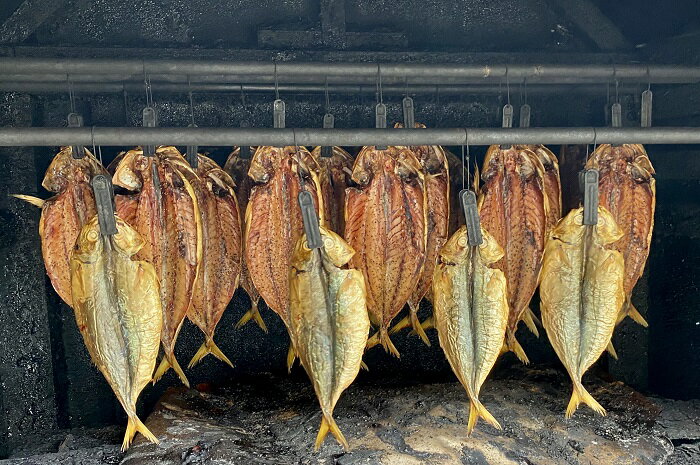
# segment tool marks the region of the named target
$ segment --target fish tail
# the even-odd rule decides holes
[[[121,449],[122,453],[127,450],[132,442],[136,432],[140,433],[151,442],[157,444],[160,442],[141,421],[135,414],[129,414],[127,426]]]
[[[410,312],[409,313],[411,324],[413,329],[412,333],[416,333],[425,344],[429,347],[431,346],[430,340],[428,338],[418,318],[417,312],[419,308],[418,305],[413,305],[409,303]]]
[[[502,430],[500,423],[491,415],[479,400],[475,398],[470,398],[470,412],[468,421],[467,432],[468,436],[471,436],[479,417],[483,418],[488,423],[497,429]]]
[[[176,359],[174,354],[165,354],[161,360],[160,364],[153,377],[152,383],[154,384],[161,379],[164,374],[171,368],[174,370],[184,385],[189,388],[190,386],[189,382],[182,369]]]
[[[365,350],[371,349],[372,348],[379,344],[379,332],[377,332],[369,338],[366,344]]]
[[[614,358],[616,360],[618,360],[618,355],[613,345],[612,341],[611,340],[606,348],[606,350],[610,356]]]
[[[361,361],[360,368],[366,371],[370,371],[368,366],[367,365],[364,361]]]
[[[401,320],[389,329],[389,334],[394,334],[401,330],[406,328],[410,326],[410,318],[407,316]]]
[[[326,436],[329,431],[343,447],[346,451],[349,450],[349,445],[347,441],[340,430],[335,421],[332,417],[328,417],[328,418],[324,415],[322,418],[321,424],[315,443],[315,450],[317,451],[322,444]]]
[[[526,365],[530,365],[530,362],[522,347],[517,340],[516,340],[514,336],[508,338],[507,347],[508,351],[512,351],[521,362]]]
[[[37,197],[28,195],[20,194],[10,194],[10,196],[27,202],[37,207],[42,208],[46,201]]]
[[[226,355],[217,347],[212,338],[208,338],[200,347],[188,365],[188,370],[194,366],[202,360],[206,355],[211,354],[218,359],[233,368],[233,365]]]
[[[627,315],[634,321],[640,325],[646,328],[648,327],[648,323],[645,319],[631,302],[628,302],[627,309]]]
[[[173,369],[180,379],[183,384],[188,388],[190,387],[189,381],[188,380],[182,369],[176,359],[173,353],[170,357],[170,363]]]
[[[587,391],[580,382],[575,382],[572,395],[565,414],[566,418],[570,418],[574,413],[580,404],[580,403],[584,403],[596,412],[604,416],[606,415],[606,411]]]
[[[429,317],[421,323],[421,326],[423,330],[433,329],[434,327],[434,318],[432,315]]]
[[[256,324],[266,333],[268,333],[268,329],[259,311],[258,305],[257,301],[253,300],[250,308],[240,319],[235,326],[236,329],[239,329],[251,320],[255,321]]]
[[[391,340],[385,326],[381,326],[379,333],[379,343],[384,347],[385,351],[393,355],[397,358],[400,358],[400,355],[398,351]]]
[[[290,341],[290,345],[288,350],[287,359],[287,365],[288,373],[291,373],[294,363],[297,357],[297,356],[296,352],[292,343]]]
[[[530,331],[539,339],[539,332],[537,326],[541,326],[541,322],[530,308],[526,308],[526,309],[523,315],[522,320]]]

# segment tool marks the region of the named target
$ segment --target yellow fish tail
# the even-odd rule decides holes
[[[470,398],[470,413],[468,422],[467,431],[468,436],[471,436],[476,424],[479,417],[483,418],[487,423],[500,430],[503,429],[499,423],[487,410],[479,400],[475,398]]]
[[[528,365],[530,364],[530,362],[522,347],[517,340],[512,336],[506,343],[507,351],[512,351],[523,364]]]
[[[297,355],[293,345],[290,341],[290,345],[288,350],[287,359],[287,365],[288,373],[291,373],[294,363],[297,357]]]
[[[188,370],[194,366],[202,360],[206,355],[211,354],[216,358],[233,368],[233,364],[223,352],[216,345],[212,339],[207,339],[200,347],[188,365]]]
[[[398,351],[391,340],[387,331],[385,327],[381,327],[379,333],[379,343],[384,347],[385,351],[393,355],[397,358],[400,358],[400,355]]]
[[[172,368],[178,376],[184,385],[189,388],[190,386],[189,382],[182,369],[176,359],[174,354],[168,355],[166,353],[163,357],[153,377],[153,384],[160,380],[164,374],[168,371],[168,369]]]
[[[335,421],[332,417],[326,418],[325,414],[322,419],[318,434],[315,443],[315,450],[317,451],[321,446],[328,432],[330,431],[332,435],[336,438],[346,451],[349,450],[349,445],[347,441],[340,430]]]
[[[128,422],[124,438],[121,449],[122,452],[126,451],[129,447],[137,431],[141,434],[152,443],[159,444],[159,441],[141,421],[135,414],[129,414]]]
[[[539,332],[537,326],[541,326],[541,323],[534,313],[530,308],[527,308],[523,315],[522,320],[530,331],[539,339]]]
[[[630,301],[627,306],[627,315],[634,321],[640,325],[646,328],[649,326],[647,321],[645,319]]]
[[[421,323],[422,330],[426,330],[435,328],[434,323],[434,318],[432,315],[429,317]]]
[[[261,315],[259,310],[257,301],[253,301],[250,308],[240,319],[235,326],[236,329],[239,329],[247,323],[252,320],[266,333],[268,333],[268,329]]]
[[[34,196],[19,194],[10,194],[10,196],[27,202],[37,207],[42,208],[46,202],[42,199],[38,198]]]
[[[391,328],[389,330],[389,335],[394,334],[401,330],[410,326],[410,319],[407,315],[407,317],[405,317],[397,323]]]
[[[580,404],[580,403],[584,403],[596,412],[604,416],[606,415],[606,411],[588,392],[579,381],[579,383],[574,383],[574,388],[571,399],[566,410],[566,418],[570,418],[574,413]]]
[[[606,350],[610,356],[614,358],[616,360],[618,360],[618,355],[613,345],[612,341],[611,341],[606,348]]]

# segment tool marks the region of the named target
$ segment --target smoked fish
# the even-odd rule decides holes
[[[297,242],[291,259],[290,286],[290,333],[302,364],[312,382],[323,413],[321,424],[315,443],[316,450],[320,447],[329,430],[346,450],[350,447],[333,418],[333,410],[341,394],[353,381],[359,372],[370,326],[366,305],[366,291],[362,273],[354,269],[343,269],[355,252],[338,234],[320,226],[324,247],[316,249],[308,249],[305,234]]]
[[[113,179],[114,184],[138,193],[117,199],[117,214],[131,217],[131,226],[144,238],[144,245],[135,257],[152,264],[159,279],[163,322],[161,337],[164,355],[154,377],[154,382],[158,381],[171,366],[185,385],[190,385],[176,358],[174,352],[176,340],[192,299],[197,272],[202,256],[202,229],[200,213],[192,183],[197,180],[197,176],[183,157],[175,147],[157,147],[155,157],[146,157],[140,148],[127,152],[116,167]]]
[[[74,313],[77,325],[93,362],[102,373],[128,416],[128,422],[121,450],[127,450],[137,430],[151,442],[158,443],[157,439],[139,419],[136,412],[136,402],[140,393],[149,382],[154,370],[159,350],[162,321],[158,279],[154,267],[148,262],[131,259],[146,244],[140,235],[120,218],[116,218],[118,232],[111,236],[103,236],[100,232],[97,216],[93,216],[81,230],[70,260],[70,271]]]
[[[624,285],[624,258],[620,252],[609,247],[623,236],[623,232],[617,225],[612,215],[603,207],[598,207],[598,225],[583,225],[583,208],[572,210],[553,230],[546,244],[540,289],[542,322],[552,346],[567,370],[573,382],[573,394],[566,410],[566,418],[572,415],[582,401],[598,413],[605,415],[605,409],[586,391],[581,382],[582,375],[599,358],[610,342],[618,315],[625,300]]]
[[[544,190],[547,198],[547,231],[551,231],[562,216],[562,190],[559,169],[559,163],[555,154],[543,145],[529,145],[520,147],[530,149],[538,158],[544,168],[543,177]]]
[[[355,160],[352,179],[358,186],[347,188],[345,213],[346,217],[345,238],[356,253],[351,259],[350,267],[362,271],[367,289],[367,303],[371,322],[380,328],[368,343],[368,348],[379,343],[389,352],[398,357],[399,353],[389,338],[388,327],[392,320],[401,310],[417,287],[424,266],[426,243],[425,198],[420,163],[413,151],[404,147],[390,147],[386,150],[378,150],[373,146],[363,147]]]
[[[324,201],[325,216],[327,223],[327,227],[334,232],[339,233],[343,233],[345,226],[345,220],[344,213],[346,190],[350,182],[350,177],[352,173],[353,159],[351,155],[340,147],[332,147],[332,155],[329,157],[322,157],[322,147],[317,147],[311,152],[316,160],[320,169],[318,174],[321,187],[321,191]]]

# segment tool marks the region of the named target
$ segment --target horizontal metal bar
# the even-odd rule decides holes
[[[700,66],[621,64],[560,65],[556,64],[432,64],[400,63],[345,63],[323,62],[273,62],[157,59],[153,60],[104,58],[95,59],[29,58],[0,58],[0,75],[22,75],[26,74],[53,75],[90,75],[95,74],[117,76],[173,75],[187,76],[218,75],[237,76],[250,82],[273,79],[276,74],[281,81],[297,82],[304,77],[312,79],[363,79],[369,81],[375,80],[379,71],[385,84],[407,82],[411,83],[469,83],[509,79],[512,84],[526,79],[530,82],[610,82],[616,80],[658,83],[691,83],[700,81]]]
[[[0,146],[30,146],[89,145],[118,146],[143,145],[187,145],[210,146],[259,145],[282,146],[294,145],[315,146],[414,145],[447,145],[544,144],[548,145],[605,143],[676,144],[700,144],[700,128],[692,127],[622,128],[537,128],[515,129],[491,128],[409,129],[328,129],[314,128],[284,129],[242,128],[214,128],[192,127],[182,128],[104,127],[80,128],[0,128]]]

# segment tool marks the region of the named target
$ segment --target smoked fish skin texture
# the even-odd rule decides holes
[[[96,215],[82,229],[71,257],[71,280],[76,322],[92,360],[105,377],[128,416],[128,423],[122,449],[127,449],[137,430],[152,442],[159,442],[138,418],[136,412],[136,402],[140,393],[151,379],[158,354],[162,321],[158,279],[153,266],[145,261],[132,260],[132,256],[143,247],[144,241],[136,231],[117,216],[117,234],[110,236],[101,236]]]
[[[311,152],[318,164],[319,168],[318,173],[322,196],[324,201],[324,216],[326,219],[326,226],[333,231],[340,234],[344,231],[345,225],[345,217],[344,213],[346,190],[349,184],[353,163],[353,159],[351,155],[340,147],[332,147],[332,153],[331,157],[322,157],[322,147],[318,146]]]
[[[544,169],[543,173],[544,189],[547,200],[547,231],[551,231],[562,216],[562,192],[558,160],[555,154],[544,145],[527,145],[522,147],[531,150],[539,159]]]
[[[253,157],[248,174],[255,183],[252,189],[246,211],[245,222],[245,260],[253,284],[269,307],[281,317],[285,324],[289,329],[289,270],[294,246],[303,233],[303,222],[297,195],[304,189],[312,194],[315,206],[319,205],[316,188],[310,177],[310,169],[316,169],[315,162],[309,151],[302,147],[259,147]]]
[[[467,392],[471,403],[468,431],[471,435],[479,416],[483,418],[490,424],[499,429],[500,425],[489,413],[478,399],[481,386],[495,363],[503,346],[508,317],[507,287],[504,272],[492,266],[504,255],[503,250],[489,233],[482,228],[483,243],[476,247],[469,247],[466,227],[462,226],[450,238],[440,254],[440,260],[435,269],[433,284],[434,320],[440,343],[453,371]]]
[[[504,249],[505,255],[494,265],[505,273],[508,285],[509,318],[505,347],[515,353],[522,362],[529,363],[526,355],[515,337],[518,325],[528,310],[528,306],[538,285],[547,230],[547,205],[543,177],[544,169],[537,155],[530,150],[514,146],[504,150],[497,146],[491,146],[487,152],[481,176],[483,183],[479,197],[479,211],[482,225]]]
[[[201,358],[210,353],[232,366],[228,358],[224,356],[213,341],[215,330],[238,285],[241,270],[242,246],[241,218],[235,193],[233,180],[211,159],[203,155],[198,155],[198,163],[195,171],[199,179],[192,182],[197,198],[202,226],[202,245],[203,253],[196,280],[190,308],[187,314],[188,318],[202,330],[206,339],[188,366],[196,364]]]
[[[584,402],[597,412],[605,414],[604,410],[583,387],[581,379],[586,370],[599,358],[610,342],[617,317],[624,301],[624,259],[620,252],[610,249],[610,245],[621,238],[623,233],[616,224],[611,214],[603,207],[598,207],[598,225],[590,226],[582,225],[583,208],[572,210],[553,230],[546,245],[540,290],[542,322],[552,346],[567,370],[573,382],[573,394],[566,412],[567,418],[573,414],[580,402]]]
[[[198,177],[175,147],[157,147],[155,156],[146,158],[140,148],[127,152],[116,167],[113,179],[114,184],[136,192],[130,199],[117,199],[117,214],[128,211],[132,219],[131,226],[144,238],[144,247],[137,253],[136,258],[153,264],[159,279],[163,320],[161,339],[164,353],[164,357],[154,377],[154,383],[172,366],[184,384],[190,385],[175,357],[174,352],[177,337],[191,303],[199,265],[202,258],[202,226],[198,203],[192,184]]]
[[[298,240],[292,257],[290,276],[290,295],[291,333],[297,353],[313,385],[323,413],[322,423],[316,442],[316,450],[320,447],[326,434],[329,430],[347,450],[349,446],[333,419],[333,410],[341,394],[355,379],[360,369],[363,353],[367,342],[370,323],[366,307],[366,291],[362,273],[354,269],[343,269],[355,252],[340,236],[321,226],[324,248],[308,250],[305,235]]]
[[[72,306],[70,275],[70,255],[82,228],[96,213],[94,197],[90,182],[95,175],[107,173],[99,162],[86,148],[84,157],[80,159],[73,159],[71,147],[63,147],[55,156],[46,172],[41,186],[57,195],[44,201],[28,196],[15,196],[42,207],[39,231],[42,247],[42,254],[46,270],[55,291],[66,304]]]
[[[362,148],[355,161],[352,178],[359,187],[347,188],[345,239],[356,252],[350,263],[351,268],[359,270],[363,273],[367,290],[367,303],[371,322],[379,328],[379,341],[386,349],[398,357],[398,352],[389,339],[388,328],[391,321],[403,308],[418,284],[425,260],[425,236],[424,187],[419,176],[420,164],[413,152],[407,148],[390,147],[386,150],[377,150],[373,145]]]
[[[624,286],[626,301],[618,318],[618,323],[627,316],[632,316],[634,320],[647,327],[646,322],[632,305],[630,300],[633,289],[643,273],[649,254],[654,221],[656,194],[654,170],[644,148],[637,144],[627,144],[617,147],[603,143],[592,155],[587,164],[587,168],[599,169],[599,204],[609,211],[624,234],[621,239],[612,244],[612,248],[622,253],[625,263],[625,275]]]

